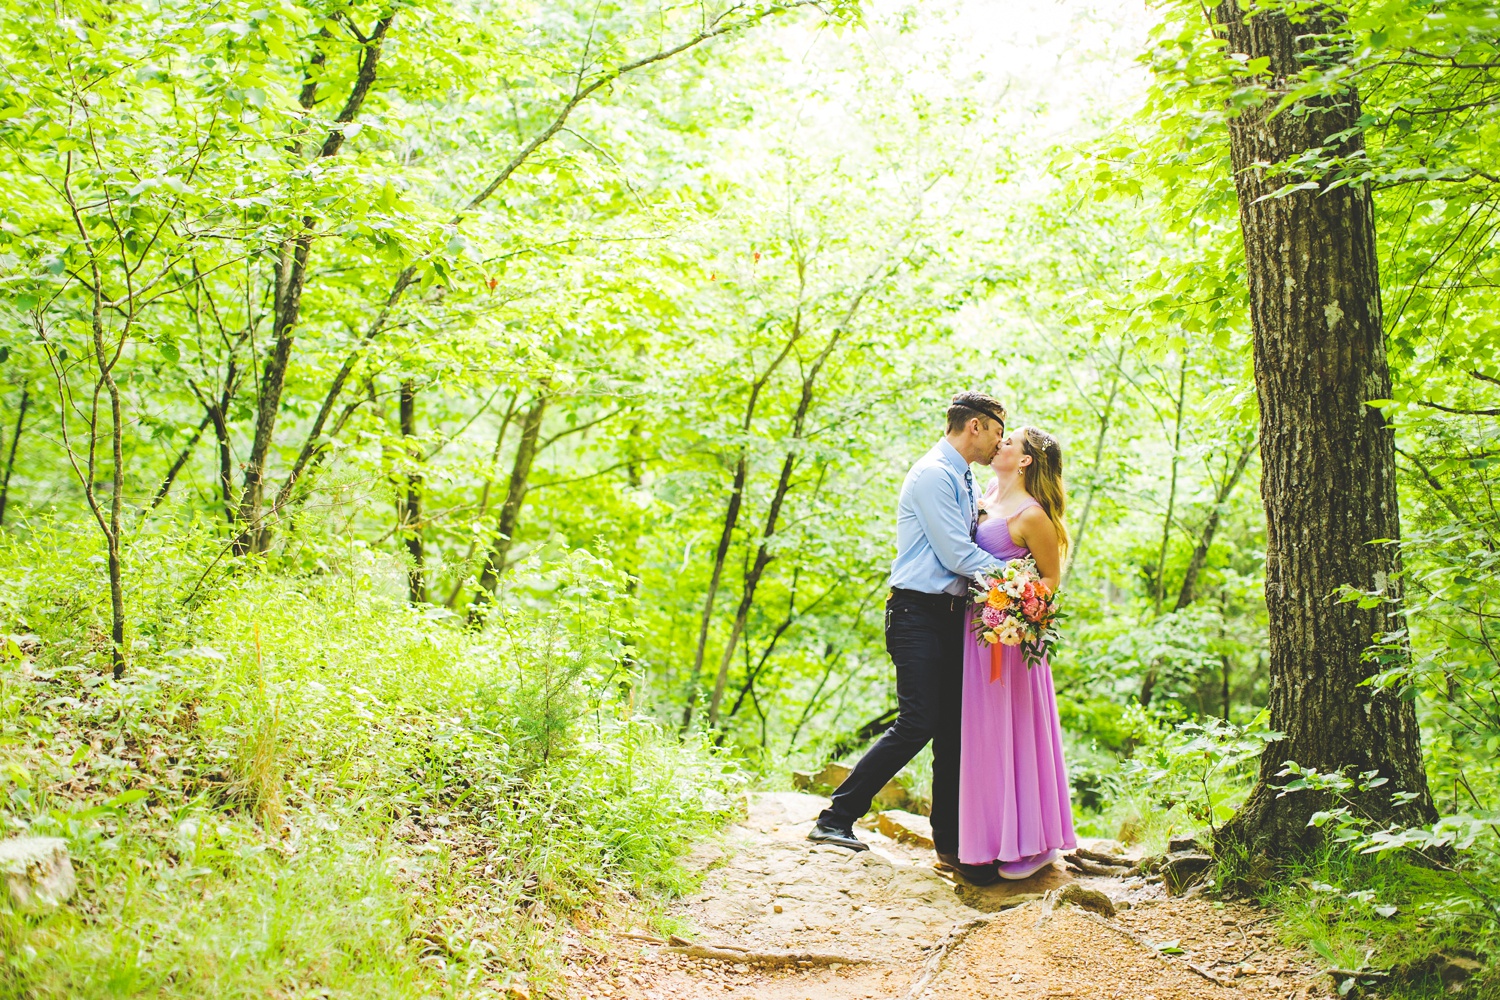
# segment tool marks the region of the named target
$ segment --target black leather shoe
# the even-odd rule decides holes
[[[954,872],[971,885],[978,887],[994,884],[1000,880],[997,861],[982,865],[963,864],[956,855],[937,852],[938,867]]]
[[[817,823],[807,837],[809,841],[843,847],[857,852],[868,850],[868,845],[857,839],[850,828],[839,828]]]

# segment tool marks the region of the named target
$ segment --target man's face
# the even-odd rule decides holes
[[[980,419],[978,423],[977,438],[978,450],[982,456],[977,460],[984,464],[989,464],[997,453],[1004,439],[1004,426],[1000,421]]]

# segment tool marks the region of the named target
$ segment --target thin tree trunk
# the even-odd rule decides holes
[[[535,459],[543,420],[549,401],[545,392],[539,392],[523,418],[521,434],[492,544],[479,578],[479,588],[471,605],[469,621],[476,624],[483,616],[483,609],[494,598],[512,546],[520,510],[527,492],[529,479]]]
[[[182,468],[186,465],[203,434],[211,422],[211,415],[205,415],[187,443],[172,464],[147,509],[152,511],[164,501]]]
[[[1223,513],[1224,507],[1242,475],[1256,446],[1253,440],[1244,446],[1230,474],[1218,488],[1211,511],[1191,557],[1173,610],[1180,611],[1192,603],[1198,575],[1204,566]]]
[[[1319,40],[1339,33],[1343,17],[1325,7],[1308,10],[1295,25],[1279,7],[1242,11],[1234,0],[1225,0],[1214,15],[1231,53],[1268,59],[1273,88],[1269,99],[1230,120],[1230,142],[1247,266],[1259,407],[1263,499],[1267,520],[1266,601],[1269,627],[1270,725],[1287,736],[1262,754],[1259,778],[1244,806],[1220,833],[1222,841],[1242,844],[1255,856],[1277,859],[1305,851],[1319,839],[1308,819],[1328,801],[1314,793],[1281,794],[1283,761],[1324,771],[1377,772],[1387,783],[1358,797],[1358,809],[1374,822],[1423,823],[1436,818],[1424,772],[1415,706],[1392,689],[1375,690],[1363,684],[1379,668],[1362,656],[1375,634],[1402,630],[1399,550],[1376,539],[1400,539],[1393,431],[1368,400],[1391,397],[1382,317],[1372,198],[1366,185],[1334,185],[1336,175],[1279,177],[1265,166],[1309,160],[1331,135],[1343,136],[1331,152],[1342,158],[1362,155],[1361,108],[1354,88],[1273,114],[1279,96],[1293,85]],[[1367,608],[1336,600],[1341,586],[1381,592],[1393,603]],[[1272,197],[1284,184],[1309,179],[1318,187]]]
[[[508,430],[516,411],[520,393],[517,389],[513,394],[499,428],[489,465],[491,471],[487,472],[481,491],[480,500],[475,514],[476,518],[482,518],[487,511],[493,486],[493,469],[499,459]],[[446,607],[451,608],[455,606],[464,586],[466,575],[460,573],[445,603]],[[477,542],[471,542],[470,547],[463,560],[463,564],[466,569],[476,552]]]
[[[265,487],[266,460],[271,447],[300,314],[316,220],[310,216],[301,219],[298,234],[283,243],[277,272],[272,312],[275,342],[262,374],[253,438],[246,465],[238,517],[244,528],[234,547],[238,554],[263,549],[269,537],[268,527],[262,523],[262,505]],[[343,126],[356,119],[375,80],[385,37],[396,14],[394,9],[380,20],[363,45],[357,76],[346,101],[315,157],[326,158],[337,155],[345,140]],[[305,83],[299,98],[304,109],[310,110],[316,101],[316,80]],[[314,55],[313,64],[321,63],[321,46]]]
[[[558,108],[552,120],[536,134],[475,194],[450,218],[449,224],[456,227],[494,195],[535,152],[564,128],[572,113],[596,93],[631,73],[670,59],[699,45],[758,24],[760,20],[776,12],[814,5],[818,0],[794,0],[784,5],[770,5],[756,10],[739,21],[716,20],[705,25],[693,36],[679,43],[600,72],[590,79],[578,78],[573,92]],[[287,481],[280,492],[277,506],[290,497],[292,487],[324,445],[319,441],[323,427],[356,364],[370,345],[386,331],[407,290],[417,281],[420,266],[414,263],[404,268],[397,276],[375,316],[344,361],[332,382]]]
[[[1179,371],[1179,384],[1175,404],[1175,423],[1170,473],[1169,497],[1163,522],[1162,536],[1155,571],[1155,585],[1153,607],[1153,618],[1160,618],[1164,601],[1166,560],[1175,508],[1186,390],[1187,358],[1184,352]],[[1159,677],[1159,659],[1154,659],[1150,664],[1142,681],[1138,699],[1142,707],[1148,707],[1154,694],[1154,689]]]
[[[407,468],[404,474],[404,493],[401,518],[405,545],[411,562],[408,572],[409,600],[413,603],[425,603],[427,599],[424,552],[422,530],[422,501],[423,479],[416,467],[421,458],[420,446],[413,440],[416,434],[415,400],[416,392],[414,383],[409,379],[401,383],[399,399],[399,418]]]
[[[1116,367],[1105,404],[1101,412],[1099,427],[1095,439],[1089,486],[1083,505],[1076,531],[1073,535],[1071,550],[1068,557],[1068,565],[1062,569],[1065,576],[1069,567],[1076,563],[1087,533],[1095,500],[1097,496],[1099,471],[1108,432],[1111,426],[1113,407],[1118,397],[1122,375]]]
[[[766,568],[775,557],[770,545],[777,531],[782,506],[791,487],[791,478],[800,454],[806,420],[813,400],[815,383],[823,367],[842,338],[858,304],[858,298],[849,313],[831,335],[828,342],[803,377],[797,409],[793,415],[790,443],[769,507],[754,560],[743,581],[741,597],[719,666],[708,712],[708,725],[711,729],[717,724],[718,712],[727,683],[728,672],[736,646],[743,633],[758,585]]]
[[[698,685],[702,674],[713,610],[727,558],[742,507],[744,490],[748,476],[749,450],[749,437],[761,393],[767,383],[794,348],[802,333],[799,310],[786,344],[765,370],[752,381],[741,423],[741,442],[723,519],[701,616],[693,663],[685,691],[685,701],[681,730],[686,733],[691,724],[698,695]]]
[[[1153,616],[1159,618],[1162,613],[1165,589],[1165,566],[1175,508],[1180,460],[1182,431],[1185,406],[1187,371],[1187,358],[1185,353],[1180,363],[1178,392],[1175,401],[1175,422],[1170,472],[1169,493],[1156,568]]]
[[[806,703],[800,716],[789,737],[786,750],[789,755],[794,750],[801,731],[814,710],[823,691],[840,657],[835,655],[838,651],[830,645],[825,647],[825,667],[818,684]]]
[[[18,443],[24,427],[24,420],[29,403],[29,388],[23,385],[17,418],[7,456],[3,481],[0,481],[0,526],[3,526],[12,474],[14,467]]]

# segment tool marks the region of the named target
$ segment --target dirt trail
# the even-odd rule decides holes
[[[860,833],[873,849],[859,854],[806,842],[805,833],[827,799],[795,792],[752,795],[747,817],[718,844],[703,845],[688,862],[706,872],[699,892],[672,907],[685,928],[678,939],[663,941],[644,931],[616,934],[609,942],[575,942],[568,966],[569,996],[581,1000],[698,1000],[706,996],[755,1000],[963,1000],[1069,997],[1109,1000],[1229,1000],[1237,995],[1298,999],[1329,994],[1328,981],[1302,954],[1277,945],[1264,915],[1247,906],[1195,897],[1167,898],[1159,883],[1098,876],[1075,877],[1060,864],[1029,880],[976,889],[935,871],[932,853],[865,830]],[[1055,890],[1074,882],[1107,895],[1118,909],[1112,920],[1055,901]]]

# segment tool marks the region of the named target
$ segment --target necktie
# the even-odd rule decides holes
[[[966,468],[964,474],[966,502],[969,511],[970,529],[971,535],[977,527],[977,513],[974,502],[973,493],[973,479],[971,470]]]

